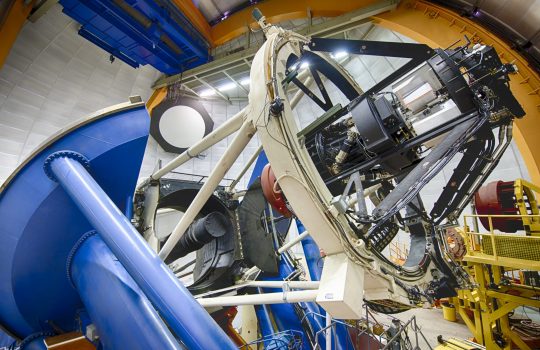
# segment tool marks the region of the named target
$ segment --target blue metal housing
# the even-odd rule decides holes
[[[53,331],[52,323],[61,329],[72,330],[76,322],[78,309],[83,308],[79,295],[68,279],[66,263],[70,250],[83,234],[93,228],[61,187],[46,176],[43,169],[44,162],[51,153],[68,149],[82,153],[89,161],[93,176],[117,206],[124,212],[127,197],[133,194],[148,136],[149,118],[143,103],[126,107],[82,124],[51,140],[23,164],[4,186],[0,195],[0,279],[0,322],[8,331],[21,338],[40,331]]]
[[[189,349],[197,350],[216,349],[237,349],[232,342],[223,331],[159,257],[147,244],[130,222],[103,190],[88,171],[91,167],[82,155],[71,151],[59,151],[51,154],[45,161],[45,171],[50,178],[59,183],[84,216],[96,230],[100,236],[151,302],[172,330]],[[142,308],[140,317],[147,315]],[[115,165],[110,163],[112,169]],[[124,298],[117,297],[119,301]]]
[[[84,308],[106,342],[103,349],[139,348],[176,349],[180,347],[170,334],[166,326],[190,349],[236,349],[232,342],[144,241],[123,213],[130,215],[129,198],[133,195],[149,132],[149,117],[142,103],[126,105],[68,128],[39,148],[15,173],[0,190],[0,281],[0,323],[9,331],[20,338],[61,329],[65,331],[82,330]],[[85,233],[94,229],[100,234],[89,242],[80,239]],[[130,312],[129,320],[123,322],[124,313]],[[117,342],[125,336],[131,339],[123,339],[123,346]],[[161,316],[168,325],[162,324]]]
[[[209,46],[204,38],[174,4],[169,0],[59,0],[63,7],[63,12],[81,24],[79,34],[119,59],[134,67],[141,65],[150,64],[160,71],[167,74],[174,74],[208,62],[210,58],[208,51]]]

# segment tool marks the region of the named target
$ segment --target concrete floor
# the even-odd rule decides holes
[[[453,337],[467,339],[471,338],[472,336],[467,327],[459,318],[457,322],[451,322],[444,320],[442,310],[434,308],[430,309],[413,309],[406,312],[394,315],[393,316],[406,323],[412,316],[416,316],[417,324],[428,341],[432,348],[438,345],[437,338],[440,334],[445,338]],[[374,314],[375,318],[380,322],[387,324],[391,324],[391,317],[381,314]],[[419,345],[420,349],[429,349],[429,348],[419,334]],[[414,346],[415,344],[414,332],[409,332],[409,337],[413,343]]]

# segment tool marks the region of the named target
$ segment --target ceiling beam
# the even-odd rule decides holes
[[[211,30],[214,45],[217,46],[244,34],[248,31],[248,26],[255,29],[259,26],[252,17],[252,12],[255,7],[259,8],[265,16],[269,23],[278,23],[287,20],[291,20],[305,18],[309,16],[316,17],[336,17],[347,13],[353,11],[377,5],[381,0],[340,0],[338,6],[334,1],[324,0],[304,0],[300,1],[294,0],[268,0],[245,8],[233,14],[228,18],[214,25]],[[393,1],[397,4],[398,1]]]
[[[376,2],[376,4],[359,9],[329,20],[317,25],[297,31],[299,34],[306,35],[309,31],[309,35],[319,37],[329,37],[357,27],[371,21],[370,17],[395,9],[398,2],[397,0],[382,0]],[[205,77],[223,72],[229,69],[236,68],[243,64],[250,66],[250,62],[259,48],[253,46],[241,51],[237,52],[215,60],[187,71],[180,74],[159,78],[151,88],[155,89],[166,86],[181,81],[184,83],[194,80],[194,76]],[[304,8],[304,14],[306,13]]]
[[[225,71],[223,71],[224,75],[226,75],[238,88],[242,90],[247,94],[249,94],[249,91],[241,84],[236,80],[229,74]]]
[[[225,101],[230,103],[230,98],[221,92],[216,88],[201,78],[195,76],[195,79],[208,88],[212,90],[220,97]]]
[[[191,0],[172,0],[172,2],[184,15],[206,39],[212,48],[214,46],[214,42],[213,38],[212,29],[204,16]]]
[[[31,1],[23,0],[14,0],[8,6],[5,14],[1,14],[2,16],[0,23],[0,68],[2,67],[17,37],[33,7],[35,0]]]

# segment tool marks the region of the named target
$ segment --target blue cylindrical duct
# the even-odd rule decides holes
[[[168,349],[175,350],[181,347],[135,282],[99,236],[87,234],[82,239],[70,256],[70,276],[92,321],[98,332],[100,342],[104,349],[145,349]]]
[[[320,281],[322,274],[323,261],[321,257],[320,250],[318,246],[315,242],[312,237],[308,235],[301,242],[304,251],[306,262],[310,276],[311,280],[316,281]],[[299,233],[303,233],[305,230],[305,228],[301,222],[297,219],[296,220],[297,228]]]
[[[260,305],[255,305],[254,307],[259,326],[260,332],[263,338],[271,339],[270,337],[276,332],[272,323],[271,315],[270,314],[269,305],[262,304]],[[264,344],[265,347],[270,345],[271,341],[266,341]],[[258,287],[258,293],[263,293],[262,289]]]
[[[54,180],[58,181],[77,206],[96,230],[104,241],[152,303],[173,331],[189,349],[237,349],[234,344],[204,309],[192,296],[157,255],[151,250],[140,235],[107,195],[96,182],[81,163],[85,159],[80,155],[68,151],[53,153],[46,161],[45,170]]]

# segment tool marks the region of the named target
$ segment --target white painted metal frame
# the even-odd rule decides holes
[[[364,283],[355,287],[359,288],[357,298],[372,296],[376,299],[388,299],[404,303],[409,303],[407,292],[395,283],[393,277],[385,271],[393,269],[389,265],[383,273],[384,263],[377,260],[365,246],[364,242],[357,238],[344,214],[337,211],[331,204],[333,198],[316,168],[307,150],[297,137],[299,130],[292,111],[302,97],[300,90],[290,100],[280,83],[285,76],[287,58],[294,53],[298,58],[309,39],[299,34],[260,22],[266,35],[267,40],[256,54],[251,67],[249,101],[248,106],[234,117],[151,176],[151,180],[156,180],[236,131],[235,137],[160,251],[159,256],[164,260],[194,220],[251,138],[257,133],[281,188],[295,212],[319,247],[328,255],[343,257],[343,266],[352,267],[357,275],[362,274]],[[283,302],[283,292],[251,296],[210,298],[199,300],[205,306],[244,305],[249,304]],[[316,291],[299,291],[289,295],[289,302],[316,300]],[[325,55],[319,54],[332,65],[362,94],[361,89],[350,75],[337,63]],[[269,112],[270,103],[279,97],[284,103],[284,110],[277,118]],[[284,248],[283,252],[305,237],[307,233]],[[320,287],[325,285],[324,276],[333,276],[332,272],[325,271]],[[305,83],[309,85],[309,77]]]

